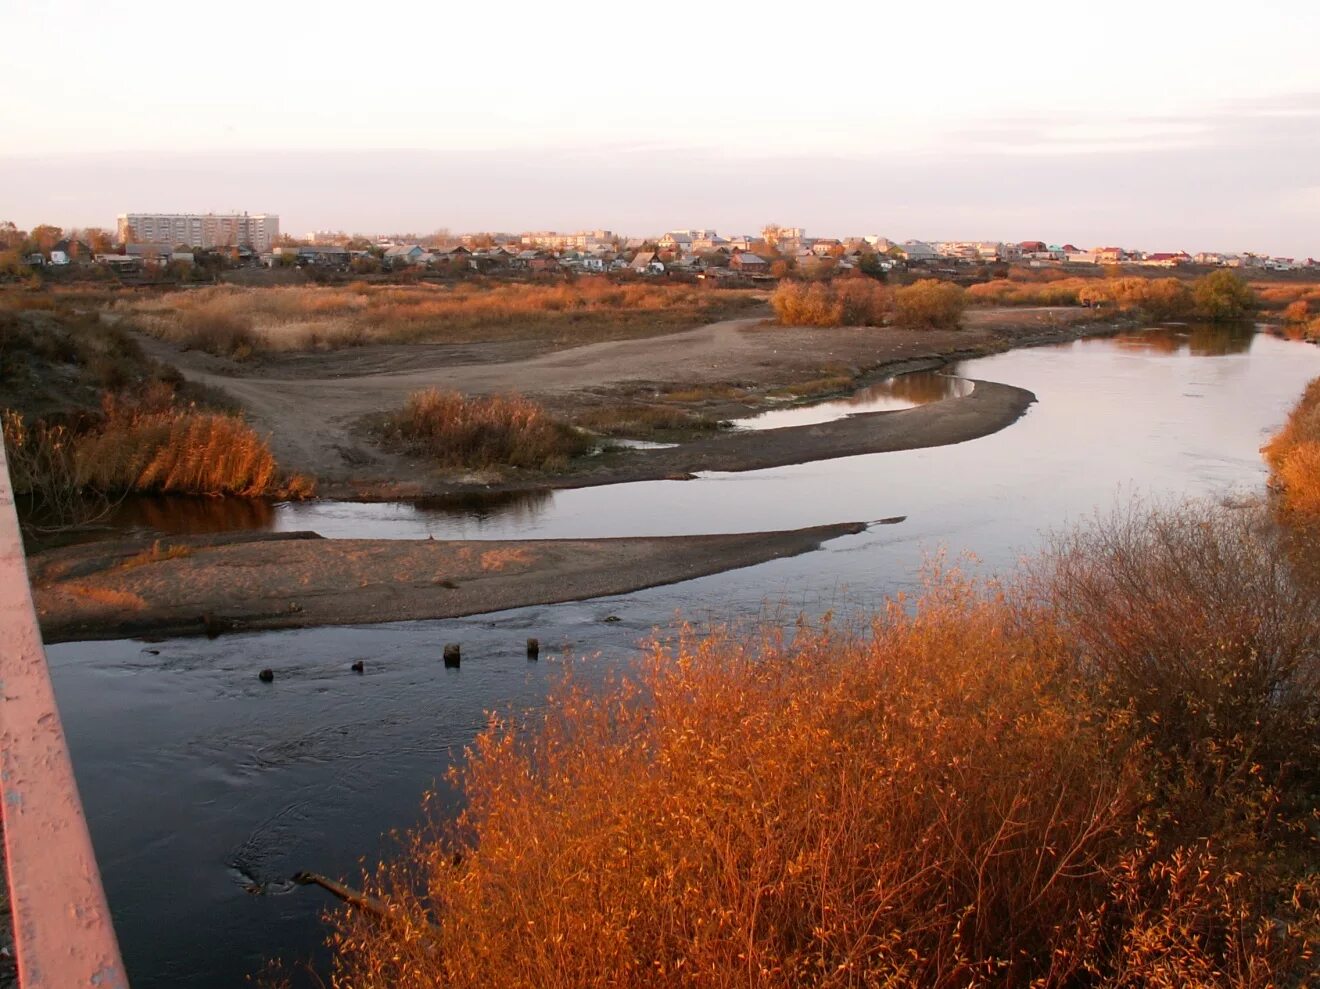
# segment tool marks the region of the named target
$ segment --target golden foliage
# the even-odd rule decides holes
[[[1284,426],[1263,449],[1271,473],[1270,484],[1283,510],[1305,518],[1320,518],[1320,377],[1310,383],[1298,403],[1291,412]]]
[[[348,910],[335,915],[335,985],[344,987],[915,986],[1144,986],[1292,984],[1310,974],[1320,923],[1310,819],[1317,807],[1317,669],[1320,653],[1288,629],[1320,628],[1320,607],[1278,590],[1247,615],[1235,603],[1270,588],[1269,537],[1255,524],[1208,511],[1158,520],[1145,541],[1100,526],[1065,545],[1027,581],[1006,590],[939,573],[918,601],[892,601],[867,631],[800,625],[795,634],[685,631],[673,646],[656,645],[636,671],[589,689],[569,675],[545,711],[523,720],[494,717],[451,777],[466,799],[459,821],[410,833],[402,858],[383,865],[367,883],[388,908],[388,923]],[[1196,594],[1206,595],[1182,621],[1201,665],[1188,675],[1162,621]],[[1213,686],[1215,718],[1184,718],[1180,691]],[[1267,651],[1291,672],[1264,685],[1247,656]],[[1168,689],[1150,692],[1130,683],[1119,653]],[[1223,607],[1209,595],[1236,578],[1245,589]],[[1232,660],[1216,670],[1212,642],[1233,642]],[[1190,569],[1217,559],[1223,573],[1202,581]],[[1106,607],[1103,587],[1126,592]],[[1253,746],[1261,722],[1270,744]],[[1183,573],[1169,588],[1154,578]]]
[[[81,432],[40,422],[30,429],[19,414],[6,409],[3,415],[5,445],[15,492],[52,502],[78,492],[125,493],[175,493],[256,496],[308,497],[314,492],[314,482],[304,477],[283,478],[266,442],[241,417],[154,402],[126,403],[107,393],[101,417],[94,427]]]
[[[781,280],[771,299],[778,321],[785,325],[830,327],[835,326],[882,325],[892,308],[892,296],[883,284],[866,278],[855,278],[807,283]]]
[[[894,324],[905,327],[953,329],[957,327],[966,304],[965,291],[959,285],[934,279],[922,279],[912,284],[897,289],[894,296]]]

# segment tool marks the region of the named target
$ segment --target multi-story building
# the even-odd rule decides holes
[[[268,252],[280,235],[278,216],[271,214],[165,214],[129,213],[118,216],[118,239],[124,243],[160,243],[205,248],[246,247],[258,252]]]
[[[520,238],[521,244],[525,246],[554,250],[592,250],[612,243],[614,239],[613,233],[607,229],[572,233],[561,233],[550,231],[523,233]]]

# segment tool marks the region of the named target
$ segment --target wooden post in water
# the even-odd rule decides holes
[[[444,645],[443,656],[444,666],[447,668],[458,668],[460,665],[460,655],[461,653],[460,644],[454,643]]]

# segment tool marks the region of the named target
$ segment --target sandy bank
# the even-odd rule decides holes
[[[154,545],[138,541],[87,544],[40,553],[28,560],[36,607],[46,642],[143,636],[183,635],[452,617],[624,593],[808,552],[831,539],[865,530],[864,523],[843,523],[784,531],[696,536],[553,540],[469,541],[325,540],[312,533],[226,538],[185,537]]]

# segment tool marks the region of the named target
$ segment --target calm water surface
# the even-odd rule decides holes
[[[217,639],[64,644],[49,650],[58,695],[126,963],[137,988],[236,986],[267,957],[304,958],[317,953],[324,895],[307,888],[284,893],[283,880],[300,869],[350,876],[389,847],[383,833],[416,820],[420,794],[457,758],[491,709],[540,704],[566,649],[591,656],[597,674],[635,656],[638,641],[681,614],[693,619],[866,607],[897,591],[914,588],[924,555],[939,549],[975,553],[987,571],[1005,570],[1040,544],[1042,533],[1131,497],[1229,496],[1260,491],[1265,473],[1257,450],[1320,367],[1320,349],[1263,335],[1177,327],[1005,354],[961,364],[957,376],[1020,385],[1040,398],[1021,421],[994,436],[945,448],[865,456],[764,471],[498,499],[407,505],[320,504],[256,507],[211,502],[182,514],[173,503],[138,503],[123,523],[202,532],[229,528],[312,529],[331,537],[554,537],[749,531],[905,515],[908,521],[831,542],[821,552],[625,596],[454,620],[257,634]],[[446,641],[463,642],[463,668],[443,670],[439,650]],[[521,644],[532,634],[544,643],[541,662],[528,664]],[[278,674],[274,685],[259,684],[254,673],[267,665]],[[355,659],[367,662],[364,677],[348,672]],[[244,891],[252,883],[269,884],[267,896]]]

